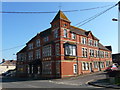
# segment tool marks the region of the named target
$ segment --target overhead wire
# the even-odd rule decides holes
[[[20,12],[16,11],[12,12],[8,11],[0,11],[0,13],[11,13],[24,14],[35,14],[39,13],[37,14],[42,13],[57,13],[59,11],[55,11],[43,12],[39,12],[33,11],[35,12],[28,12],[30,11],[26,12]],[[103,8],[110,6],[112,5],[104,5],[106,6],[101,6],[97,7],[84,9],[76,10],[66,10],[62,12],[72,12],[83,11],[96,9]]]
[[[0,50],[0,52],[1,52],[13,49],[24,46],[26,45],[24,44],[22,45],[21,45],[10,48]]]
[[[110,10],[111,9],[118,5],[118,4],[113,5],[113,6],[91,17],[86,19],[78,23],[75,26],[79,25],[78,27],[85,25],[87,23],[93,20],[99,16]],[[79,24],[80,24],[80,25]]]

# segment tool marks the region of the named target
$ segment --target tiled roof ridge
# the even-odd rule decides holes
[[[90,32],[83,29],[76,27],[72,25],[70,25],[70,27],[81,30],[85,32]]]

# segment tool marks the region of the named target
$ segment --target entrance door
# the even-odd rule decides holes
[[[92,63],[90,63],[90,72],[93,72],[92,67]]]
[[[98,62],[98,70],[101,71],[100,62]]]

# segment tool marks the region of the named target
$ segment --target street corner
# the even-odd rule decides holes
[[[107,88],[120,89],[120,86],[111,84],[106,80],[108,79],[101,79],[99,80],[93,80],[88,82],[87,84],[94,86]]]

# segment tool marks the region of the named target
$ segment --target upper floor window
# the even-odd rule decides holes
[[[94,57],[94,50],[90,49],[90,56],[93,57]]]
[[[47,42],[48,40],[48,36],[44,37],[44,42]]]
[[[76,34],[74,33],[72,33],[72,39],[76,39]]]
[[[84,37],[82,37],[81,43],[84,44],[86,44],[86,38]]]
[[[31,44],[28,44],[28,49],[30,49],[28,50],[33,49],[33,43],[29,43]]]
[[[36,59],[39,59],[41,55],[40,54],[40,50],[38,50],[40,49],[36,50],[35,55],[36,55]]]
[[[100,57],[99,56],[99,51],[97,49],[95,52],[96,54],[96,58]]]
[[[92,38],[91,40],[90,38],[88,43],[91,47],[92,45],[92,41],[93,43]]]
[[[72,56],[76,56],[76,45],[66,44],[65,47],[65,55]]]
[[[44,46],[42,50],[43,57],[51,56],[52,52],[51,54],[51,45],[46,45],[48,46]]]
[[[59,55],[60,53],[60,46],[58,42],[55,47],[55,51],[56,55]]]
[[[98,47],[98,41],[94,41],[94,46],[97,47]]]
[[[67,26],[67,24],[64,24],[64,26]]]
[[[108,52],[105,52],[105,57],[108,58]]]
[[[82,48],[82,57],[87,57],[87,48]]]
[[[101,51],[99,52],[100,58],[104,58],[104,51]]]
[[[57,38],[58,38],[58,30],[54,30],[54,37]]]
[[[37,39],[36,42],[36,47],[39,47],[40,45],[40,39]]]
[[[26,60],[26,54],[24,53],[19,53],[17,57],[18,60],[21,61],[22,61]]]
[[[67,38],[67,29],[64,29],[64,37]]]
[[[28,52],[28,60],[33,60],[33,52]]]

